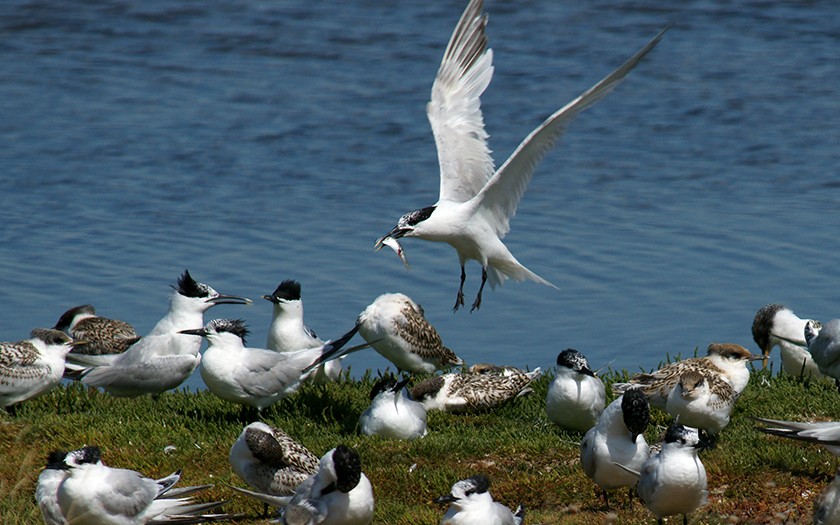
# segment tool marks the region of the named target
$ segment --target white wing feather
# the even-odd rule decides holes
[[[666,27],[655,37],[621,66],[575,99],[549,117],[526,137],[508,159],[496,172],[487,184],[476,197],[480,208],[489,212],[487,216],[501,239],[509,230],[509,223],[532,177],[537,164],[555,144],[558,139],[578,113],[590,106],[605,96],[623,80],[626,76],[659,42],[669,27]]]
[[[440,167],[440,200],[463,202],[472,199],[487,182],[495,169],[489,148],[480,105],[480,97],[489,84],[493,75],[492,50],[488,49],[486,33],[487,16],[482,14],[484,0],[472,0],[465,10],[456,27],[447,47],[431,91],[431,99],[427,106],[427,114],[435,140]]]

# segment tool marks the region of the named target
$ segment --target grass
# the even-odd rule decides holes
[[[357,417],[367,407],[371,376],[322,386],[307,385],[298,393],[265,410],[261,419],[290,433],[319,456],[341,442],[357,449],[377,497],[374,523],[396,525],[437,524],[445,509],[432,501],[448,491],[453,482],[479,472],[492,480],[491,491],[495,499],[512,507],[521,502],[527,507],[527,524],[654,523],[653,515],[636,499],[631,501],[624,492],[611,496],[613,509],[609,512],[580,467],[577,443],[583,434],[563,431],[546,420],[543,401],[552,375],[547,373],[535,384],[534,393],[492,413],[465,416],[430,412],[428,436],[411,442],[393,441],[359,435]],[[206,391],[175,391],[153,398],[119,399],[72,383],[19,406],[14,416],[0,414],[0,515],[4,524],[42,524],[33,496],[36,479],[50,449],[76,449],[85,444],[100,445],[106,464],[137,470],[156,478],[182,467],[184,472],[181,484],[217,484],[203,497],[230,500],[224,510],[246,516],[232,523],[264,523],[261,505],[230,491],[223,484],[242,485],[227,465],[228,450],[246,422],[240,421],[240,407],[220,400]],[[837,418],[838,394],[832,382],[810,382],[757,370],[735,409],[731,424],[721,433],[717,448],[700,455],[708,471],[710,503],[689,518],[692,524],[769,523],[809,522],[814,499],[833,476],[838,462],[822,448],[768,436],[754,430],[750,415],[795,420]],[[654,443],[668,422],[667,414],[655,410],[647,440]],[[608,384],[628,374],[624,371],[605,374]]]

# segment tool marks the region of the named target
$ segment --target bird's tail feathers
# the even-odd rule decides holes
[[[282,508],[288,505],[292,498],[292,496],[276,496],[253,491],[239,487],[229,485],[227,486],[235,491],[258,500],[266,504],[276,508]]]
[[[559,291],[560,289],[550,282],[544,279],[519,263],[515,259],[508,262],[502,262],[494,261],[487,267],[488,281],[492,288],[503,284],[505,280],[509,278],[517,282],[529,280],[548,286]]]
[[[360,324],[356,324],[353,328],[337,340],[327,342],[322,348],[321,354],[309,365],[302,371],[305,375],[323,363],[337,359],[346,355],[370,347],[371,343],[366,343],[347,348],[343,348],[346,344],[357,332]]]
[[[640,477],[640,472],[632,469],[624,465],[617,462],[613,462],[613,464],[624,470],[634,476],[638,478]]]

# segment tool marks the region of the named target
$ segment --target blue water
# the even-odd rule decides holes
[[[538,169],[505,241],[523,264],[560,287],[560,292],[529,282],[488,290],[479,313],[451,312],[458,281],[457,257],[450,247],[408,239],[403,244],[413,268],[407,272],[391,251],[373,252],[373,244],[404,212],[432,204],[438,188],[436,155],[424,108],[444,46],[466,2],[151,1],[10,1],[0,9],[0,340],[24,339],[34,326],[51,326],[67,307],[92,302],[101,315],[128,320],[144,333],[166,312],[170,286],[184,269],[221,291],[255,298],[253,307],[219,306],[205,316],[247,318],[255,346],[264,344],[272,307],[260,297],[288,277],[302,281],[307,323],[325,338],[349,330],[357,314],[381,292],[400,291],[419,301],[447,344],[466,360],[548,368],[564,347],[581,349],[594,367],[652,368],[668,354],[688,355],[714,341],[737,342],[757,351],[749,331],[754,314],[766,302],[784,302],[803,317],[837,317],[838,237],[840,198],[840,38],[834,2],[686,2],[664,9],[661,2],[487,1],[496,74],[482,101],[491,146],[499,164],[542,119],[620,64],[670,21],[675,24],[658,47],[612,95],[581,115]],[[388,363],[370,350],[347,358],[355,376]],[[468,265],[467,304],[478,288],[480,270]],[[196,375],[187,384],[202,387]]]

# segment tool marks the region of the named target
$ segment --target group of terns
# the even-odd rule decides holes
[[[169,311],[147,335],[139,336],[128,323],[97,316],[93,306],[83,305],[67,311],[52,329],[35,329],[28,340],[0,345],[0,405],[7,408],[48,391],[65,376],[117,396],[156,395],[178,386],[198,367],[208,390],[224,399],[259,411],[296,391],[303,380],[335,380],[341,372],[340,358],[370,345],[403,373],[431,373],[464,364],[426,320],[422,308],[403,294],[382,294],[360,314],[354,326],[334,340],[322,340],[304,325],[300,283],[286,280],[264,298],[273,304],[274,314],[265,349],[246,346],[247,326],[240,319],[203,320],[206,311],[219,304],[249,304],[250,299],[218,292],[184,272],[171,294]],[[735,344],[710,344],[707,357],[687,359],[614,385],[615,400],[607,406],[605,388],[580,352],[569,348],[557,357],[557,374],[546,396],[547,418],[564,428],[585,433],[580,444],[582,469],[604,490],[632,486],[659,521],[672,514],[688,515],[707,500],[706,473],[696,451],[706,443],[698,428],[713,436],[727,426],[735,401],[749,380],[748,361],[766,357],[774,346],[780,346],[785,373],[840,378],[840,319],[825,324],[797,318],[788,308],[771,304],[757,313],[752,333],[763,354],[758,356]],[[498,169],[490,154],[479,100],[493,75],[493,52],[488,48],[483,0],[471,0],[454,29],[433,84],[427,113],[437,148],[440,171],[439,199],[435,204],[406,213],[374,247],[389,246],[407,263],[399,238],[416,238],[450,244],[458,254],[461,276],[453,310],[464,306],[465,263],[473,259],[482,266],[481,282],[470,310],[480,309],[485,283],[494,287],[511,278],[555,286],[520,264],[501,241],[538,164],[578,114],[613,90],[661,40],[667,27],[612,73],[557,111],[531,132]],[[259,421],[246,426],[228,454],[232,470],[250,487],[237,489],[283,509],[282,519],[285,524],[366,524],[372,521],[374,503],[371,483],[361,471],[361,460],[354,450],[340,444],[319,458],[280,430]],[[228,519],[228,515],[210,513],[222,503],[194,503],[191,496],[206,487],[173,488],[181,472],[156,481],[133,471],[105,466],[98,448],[89,446],[70,452],[54,451],[39,479],[36,497],[47,525],[190,523]],[[524,393],[540,372],[493,366],[471,372],[435,375],[408,388],[411,377],[383,376],[371,391],[371,407],[359,417],[362,433],[411,440],[426,435],[426,410],[483,411]],[[480,474],[453,483],[450,493],[437,500],[450,505],[440,522],[449,525],[518,525],[524,522],[524,509],[513,510],[492,500],[487,477]],[[766,420],[765,432],[835,446],[840,445],[837,423],[813,424]],[[652,453],[644,438],[651,405],[675,416],[658,451]],[[824,498],[825,523],[837,523],[837,489]],[[366,344],[346,346],[358,331]],[[203,337],[209,345],[202,358],[200,350]]]

